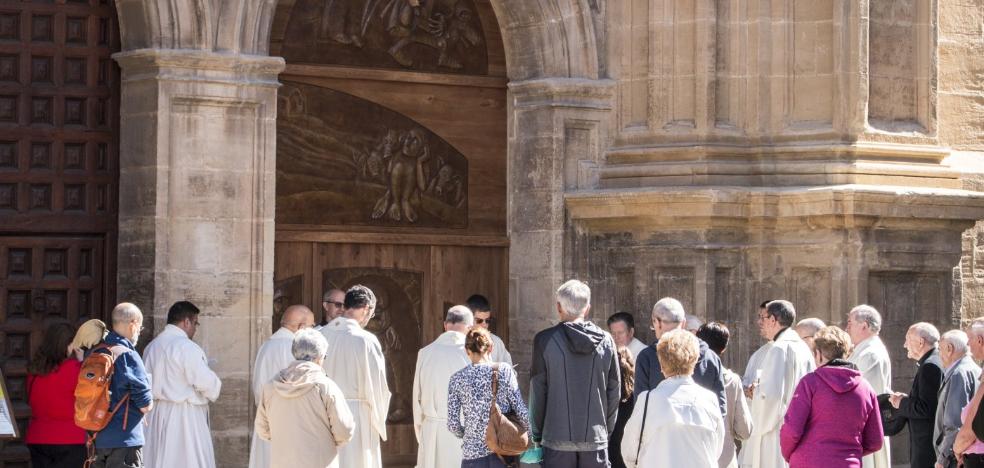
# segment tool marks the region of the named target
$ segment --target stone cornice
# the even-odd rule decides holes
[[[591,108],[601,110],[609,110],[613,108],[616,85],[616,81],[604,79],[597,80],[576,78],[547,78],[514,82],[510,82],[508,86],[511,97],[516,107],[558,107]]]
[[[220,53],[195,50],[141,49],[117,53],[112,56],[121,66],[124,81],[137,81],[149,79],[184,81],[200,81],[245,85],[275,87],[279,86],[278,75],[286,68],[283,58],[266,56]]]

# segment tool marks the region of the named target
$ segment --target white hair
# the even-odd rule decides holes
[[[984,317],[980,317],[972,320],[970,324],[967,329],[967,333],[970,337],[974,337],[978,335],[984,335]]]
[[[817,318],[806,318],[797,323],[795,327],[797,330],[801,329],[805,329],[810,330],[809,336],[815,335],[820,329],[827,327],[826,325],[821,319]]]
[[[859,322],[863,322],[867,324],[872,333],[879,334],[882,323],[882,318],[879,312],[873,307],[867,304],[863,304],[852,308],[848,315],[853,316],[855,321]]]
[[[964,331],[958,330],[950,330],[943,334],[939,341],[948,343],[952,345],[956,353],[961,354],[965,354],[968,350],[969,337]]]
[[[587,284],[577,280],[569,280],[559,287],[556,293],[557,299],[564,314],[569,318],[577,318],[583,316],[590,305],[590,289]]]
[[[704,320],[699,317],[695,315],[686,314],[686,323],[685,327],[687,331],[695,332],[704,324]]]
[[[672,324],[684,322],[686,319],[686,315],[682,304],[676,299],[669,297],[660,299],[653,307],[652,314],[653,315],[663,322]]]
[[[916,336],[920,337],[930,345],[935,347],[938,343],[940,339],[940,334],[937,328],[931,324],[926,322],[918,322],[909,327],[909,331],[915,332]]]
[[[114,325],[119,324],[128,324],[134,321],[141,320],[143,316],[142,313],[138,307],[132,303],[124,302],[115,306],[111,314],[112,321]]]
[[[456,305],[448,309],[445,320],[445,323],[454,324],[462,323],[469,327],[474,326],[474,316],[472,311],[467,307],[463,305]]]
[[[319,331],[310,328],[300,330],[294,334],[291,350],[293,357],[297,360],[314,362],[322,359],[326,356],[328,349],[328,343],[325,337]]]

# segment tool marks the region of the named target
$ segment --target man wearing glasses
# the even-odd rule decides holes
[[[324,293],[322,305],[324,313],[321,323],[315,328],[319,330],[325,326],[330,322],[341,315],[344,310],[344,302],[345,292],[339,289],[330,289]]]
[[[502,339],[492,332],[490,326],[493,320],[490,304],[487,298],[479,294],[474,294],[467,299],[466,304],[469,309],[473,311],[475,324],[489,330],[493,341],[493,348],[491,358],[493,362],[499,362],[506,363],[511,366],[513,363],[511,357]]]

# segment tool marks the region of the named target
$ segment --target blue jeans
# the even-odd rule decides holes
[[[467,459],[462,459],[461,468],[505,468],[506,466],[496,454],[490,454],[481,458],[469,460]]]

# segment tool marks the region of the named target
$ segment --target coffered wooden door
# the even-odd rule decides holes
[[[119,72],[110,54],[120,49],[115,8],[111,0],[4,0],[0,2],[0,359],[19,425],[25,430],[29,411],[26,404],[25,373],[32,351],[37,349],[44,326],[54,321],[80,322],[93,317],[103,318],[109,302],[115,299],[115,261],[117,220]],[[27,450],[20,442],[5,442],[0,450],[0,466],[29,466]]]

